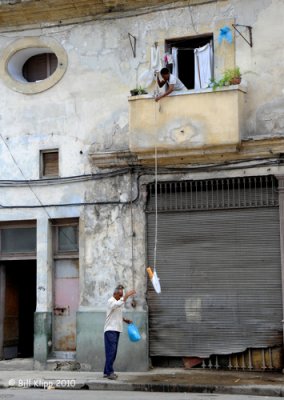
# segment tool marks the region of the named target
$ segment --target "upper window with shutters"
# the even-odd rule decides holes
[[[24,94],[33,94],[40,93],[54,86],[61,79],[67,70],[68,60],[67,54],[65,50],[58,41],[50,37],[41,36],[39,37],[25,37],[14,41],[4,49],[0,56],[0,79],[11,89]]]
[[[23,66],[22,73],[23,71],[23,77],[29,82],[38,82],[44,80],[53,74],[57,68],[58,63],[58,59],[54,53],[44,53],[42,54],[38,54],[31,57],[27,60]]]
[[[55,149],[51,150],[45,150],[40,152],[40,177],[43,178],[47,178],[58,177],[59,175],[59,153],[58,149]]]

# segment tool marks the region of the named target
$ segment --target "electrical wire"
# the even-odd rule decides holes
[[[105,201],[83,202],[70,203],[50,204],[26,205],[17,205],[13,206],[9,205],[0,205],[0,209],[29,209],[45,207],[47,208],[54,207],[74,207],[100,205],[128,205],[135,202],[139,199],[140,195],[140,186],[139,182],[141,177],[149,176],[153,175],[155,183],[155,168],[145,168],[137,167],[139,168],[132,167],[132,171],[137,173],[136,189],[137,193],[135,197],[131,196],[131,200],[123,202],[119,200],[113,201]],[[221,171],[245,169],[250,169],[262,166],[262,167],[269,166],[277,165],[282,165],[282,159],[263,159],[264,162],[259,162],[254,164],[248,165],[243,166],[243,161],[236,161],[231,164],[223,163],[217,165],[218,170]],[[209,173],[216,169],[211,166],[202,166],[191,168],[175,168],[171,167],[167,168],[163,167],[159,167],[159,175],[169,175],[178,174],[179,176],[182,174],[187,174],[191,172],[207,172]],[[225,166],[225,169],[221,169],[220,166]],[[153,182],[149,180],[149,184]],[[260,159],[254,159],[256,160],[260,161]]]
[[[142,173],[145,175],[148,173],[152,174],[153,169],[152,167],[138,166],[132,166],[121,169],[117,169],[114,171],[110,171],[103,173],[89,174],[65,177],[45,178],[34,180],[0,180],[0,187],[26,186],[29,184],[34,185],[45,186],[74,183],[92,180],[98,180],[123,175],[133,169],[133,171]],[[189,167],[159,167],[159,171],[164,174],[176,172],[179,173],[186,173],[195,171],[212,170],[221,168],[228,169],[232,166],[239,166],[239,168],[253,168],[257,166],[263,166],[267,165],[280,164],[281,160],[278,158],[273,158],[261,157],[248,160],[242,160],[226,161],[221,163],[201,164],[192,165]],[[251,162],[257,162],[254,164]],[[244,163],[250,163],[245,165]]]
[[[130,167],[126,168],[120,169],[103,173],[89,174],[85,174],[73,176],[65,177],[44,178],[33,180],[0,180],[0,186],[25,186],[29,184],[35,186],[37,185],[42,186],[46,186],[64,184],[76,183],[81,182],[92,180],[97,180],[109,178],[122,175],[130,171]]]
[[[9,146],[4,139],[1,133],[0,132],[0,136],[6,147],[15,165],[16,165],[24,179],[26,180],[26,178],[23,171],[17,162],[17,161],[14,156],[9,147]],[[28,186],[31,191],[39,203],[39,205],[44,211],[48,217],[49,220],[52,220],[52,218],[48,211],[47,212],[46,206],[42,203],[40,199],[33,189],[29,183],[28,182]],[[73,240],[70,237],[66,232],[62,231],[63,234],[70,243],[73,244]],[[0,209],[5,208],[1,204]]]
[[[56,207],[77,206],[95,205],[118,204],[128,204],[134,201],[132,198],[127,202],[116,201],[98,202],[89,202],[71,203],[63,204],[65,203],[57,204],[49,204],[47,205],[42,203],[38,195],[36,194],[31,185],[31,181],[27,180],[25,176],[23,171],[15,158],[9,146],[4,139],[0,132],[0,136],[8,151],[14,163],[19,170],[24,179],[24,181],[27,185],[37,200],[39,204],[37,205],[22,205],[10,206],[0,205],[0,209],[18,209],[23,208],[21,209],[28,208],[30,209],[35,208],[43,208],[45,211],[49,219],[52,219],[46,208],[49,207]],[[108,173],[108,177],[113,176],[120,174],[124,174],[129,172],[129,168],[122,170]],[[98,174],[97,178],[101,178],[106,176],[103,174]],[[139,185],[137,185],[137,199],[139,196]],[[90,178],[93,175],[89,175]]]
[[[26,180],[26,178],[21,168],[17,162],[8,145],[4,139],[1,133],[0,132],[0,136],[8,151],[15,165],[16,165],[24,179]],[[37,195],[34,191],[32,187],[31,187],[28,182],[28,185],[31,191],[35,197],[38,201],[41,207],[45,207],[44,206],[41,201]],[[48,210],[45,210],[49,218],[51,218],[47,211]]]

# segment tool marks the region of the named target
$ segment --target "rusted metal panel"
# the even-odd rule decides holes
[[[214,355],[206,359],[193,359],[202,369],[214,369],[243,370],[255,371],[278,370],[282,370],[283,346],[277,347],[259,348],[247,349],[246,351],[239,353],[224,355]],[[192,358],[184,360],[185,368],[191,368]]]
[[[157,268],[163,292],[158,296],[149,284],[148,298],[149,296],[150,352],[151,356],[208,357],[213,354],[228,354],[242,352],[249,348],[264,348],[282,345],[282,309],[279,222],[278,207],[272,206],[207,210],[191,212],[161,212],[158,216],[158,239]],[[150,266],[153,261],[155,226],[155,215],[151,213],[148,216],[148,255]]]

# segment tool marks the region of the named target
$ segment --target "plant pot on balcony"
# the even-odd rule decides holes
[[[239,85],[241,82],[241,77],[235,77],[230,80],[230,85]]]
[[[148,93],[144,88],[140,86],[141,87],[135,88],[131,90],[130,91],[131,96],[135,96],[139,95],[148,94]]]
[[[130,92],[131,96],[135,96],[139,94],[138,89],[132,89],[134,90],[130,90]]]

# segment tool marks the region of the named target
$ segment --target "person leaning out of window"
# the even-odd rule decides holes
[[[171,74],[168,68],[162,68],[160,72],[161,77],[162,75],[162,80],[160,80],[159,75],[159,73],[157,73],[157,82],[159,87],[162,88],[165,84],[166,86],[166,91],[162,94],[155,97],[155,101],[157,102],[158,101],[162,98],[167,96],[174,91],[178,91],[187,90],[187,89],[184,84],[180,81],[181,80],[172,74]]]

